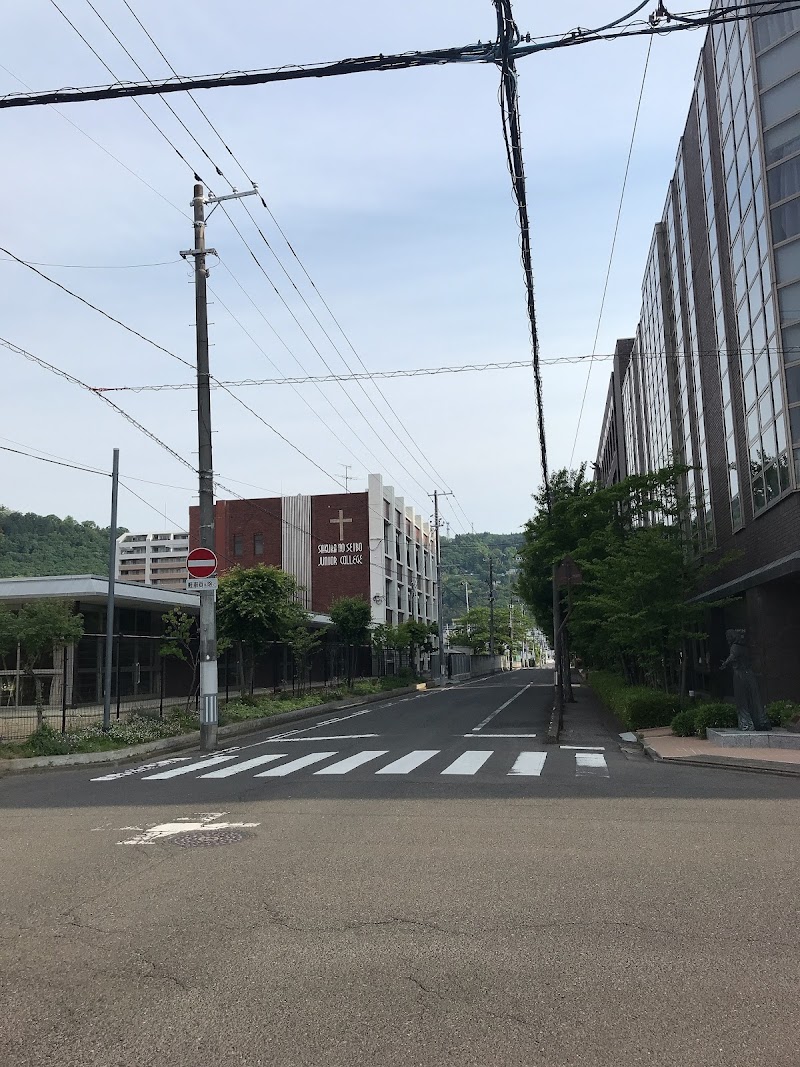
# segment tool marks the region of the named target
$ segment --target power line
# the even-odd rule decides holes
[[[24,259],[26,265],[68,269],[101,270],[134,269],[153,268],[163,266],[179,264],[183,262],[181,259],[149,263],[131,264],[71,264],[44,262]],[[16,258],[0,257],[1,261],[14,262]]]
[[[621,218],[638,124],[646,83],[653,41],[651,36],[648,45],[640,89],[635,114],[615,223],[607,269],[604,284],[593,346],[593,356],[596,351],[609,284]],[[569,464],[571,468],[577,443],[594,361],[590,360],[577,422]]]
[[[110,473],[108,472],[44,456],[40,456],[29,452],[0,445],[0,450],[33,459],[50,464],[59,466],[97,475],[102,475],[106,477],[110,477]]]
[[[201,76],[192,78],[176,78],[143,82],[119,81],[113,85],[73,88],[24,94],[10,94],[0,97],[0,108],[8,108],[138,97],[234,86],[248,86],[276,82],[464,63],[498,63],[502,57],[495,43],[477,43],[460,47],[386,55],[382,54],[335,61]],[[800,10],[800,3],[776,1],[776,6],[766,9],[763,1],[733,5],[710,14],[701,10],[678,14],[664,12],[644,22],[634,22],[621,26],[616,22],[609,25],[618,27],[609,32],[574,30],[545,38],[520,40],[508,53],[510,58],[517,59],[544,51],[604,41],[701,29],[713,25],[744,20],[762,14],[791,13]]]

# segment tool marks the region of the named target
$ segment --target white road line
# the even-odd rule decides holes
[[[416,750],[400,758],[378,770],[375,774],[406,774],[413,770],[439,753],[440,750]]]
[[[537,737],[536,733],[514,734],[485,734],[485,733],[480,736],[484,738],[498,739],[503,738],[524,738],[528,739]],[[468,734],[464,734],[462,737],[474,739],[474,732]]]
[[[576,752],[575,756],[576,762],[576,775],[582,775],[591,774],[608,777],[609,773],[605,758],[602,754],[595,752]]]
[[[334,756],[338,753],[334,752],[324,752],[312,753],[296,759],[288,763],[268,770],[254,776],[256,777],[277,777],[286,776],[302,768]]]
[[[200,762],[182,766],[166,771],[146,776],[141,780],[163,780],[205,769],[219,763],[230,761],[239,757],[239,752],[232,754],[224,754],[215,756],[204,760]]]
[[[605,746],[574,745],[559,745],[560,749],[573,751],[600,752],[605,752]]]
[[[349,740],[354,739],[363,739],[374,738],[380,736],[379,734],[371,733],[365,734],[323,736],[299,737],[295,736],[291,737],[283,737],[270,739],[269,743],[273,742],[283,744],[288,743]]]
[[[313,772],[317,775],[342,775],[372,760],[388,754],[388,750],[367,750],[346,758],[320,770]]]
[[[547,755],[547,752],[521,752],[509,773],[510,775],[531,776],[540,776],[544,766]]]
[[[493,754],[493,750],[484,751],[472,750],[468,750],[461,755],[451,764],[440,773],[443,775],[474,775],[483,765],[489,758]]]
[[[477,733],[514,701],[531,687],[533,683],[531,683],[518,691],[518,692],[488,716],[472,730],[472,734]]]
[[[270,753],[270,754],[252,758],[240,763],[225,767],[199,776],[201,778],[210,778],[214,779],[225,778],[235,775],[251,768],[257,766],[283,758],[287,754],[283,753]]]

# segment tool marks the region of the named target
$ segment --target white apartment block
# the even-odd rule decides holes
[[[187,574],[186,563],[189,547],[189,532],[152,532],[148,533],[124,533],[117,539],[115,576],[118,580],[167,589],[185,591]]]
[[[429,623],[437,621],[436,533],[429,521],[424,519],[400,496],[396,496],[393,487],[384,485],[380,475],[370,473],[368,483],[370,570],[370,588],[373,624],[386,623],[394,625],[411,620]]]

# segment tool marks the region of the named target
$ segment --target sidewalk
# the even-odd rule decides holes
[[[758,748],[744,747],[740,748],[720,746],[698,738],[674,736],[669,727],[641,730],[636,734],[642,742],[645,750],[653,759],[691,765],[722,766],[733,769],[800,777],[800,749]]]

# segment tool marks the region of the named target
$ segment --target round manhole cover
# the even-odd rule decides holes
[[[238,830],[201,830],[178,835],[172,838],[173,843],[183,848],[207,848],[236,843],[241,841],[250,835]]]

